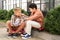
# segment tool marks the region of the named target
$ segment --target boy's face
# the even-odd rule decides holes
[[[31,13],[35,12],[35,8],[31,9],[33,8],[29,8],[30,12],[33,12]]]
[[[21,11],[19,9],[18,11],[14,11],[14,15],[19,16],[21,15]]]

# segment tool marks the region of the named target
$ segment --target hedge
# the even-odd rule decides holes
[[[3,20],[7,18],[8,11],[6,10],[4,10],[0,9],[0,20]]]
[[[45,31],[46,31],[53,34],[60,34],[60,6],[58,7],[57,7],[53,9],[52,9],[49,11],[48,12],[44,20],[44,25]]]

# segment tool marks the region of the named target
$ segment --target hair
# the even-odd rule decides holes
[[[20,11],[22,10],[18,7],[17,7],[12,10],[14,11]]]
[[[29,8],[33,8],[32,9],[34,8],[37,9],[37,5],[35,3],[31,3],[29,6]]]

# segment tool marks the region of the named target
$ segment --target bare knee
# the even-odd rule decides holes
[[[26,21],[27,24],[30,24],[31,22],[31,20]]]
[[[10,25],[11,23],[9,19],[6,23],[6,25]]]

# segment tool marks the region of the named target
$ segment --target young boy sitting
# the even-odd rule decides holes
[[[20,8],[16,8],[14,9],[13,10],[14,14],[11,16],[11,20],[7,21],[7,28],[9,29],[8,33],[9,31],[9,35],[16,33],[20,33],[18,32],[21,31],[24,27],[25,23],[24,22],[26,15],[22,14]],[[15,31],[13,31],[14,28]]]

